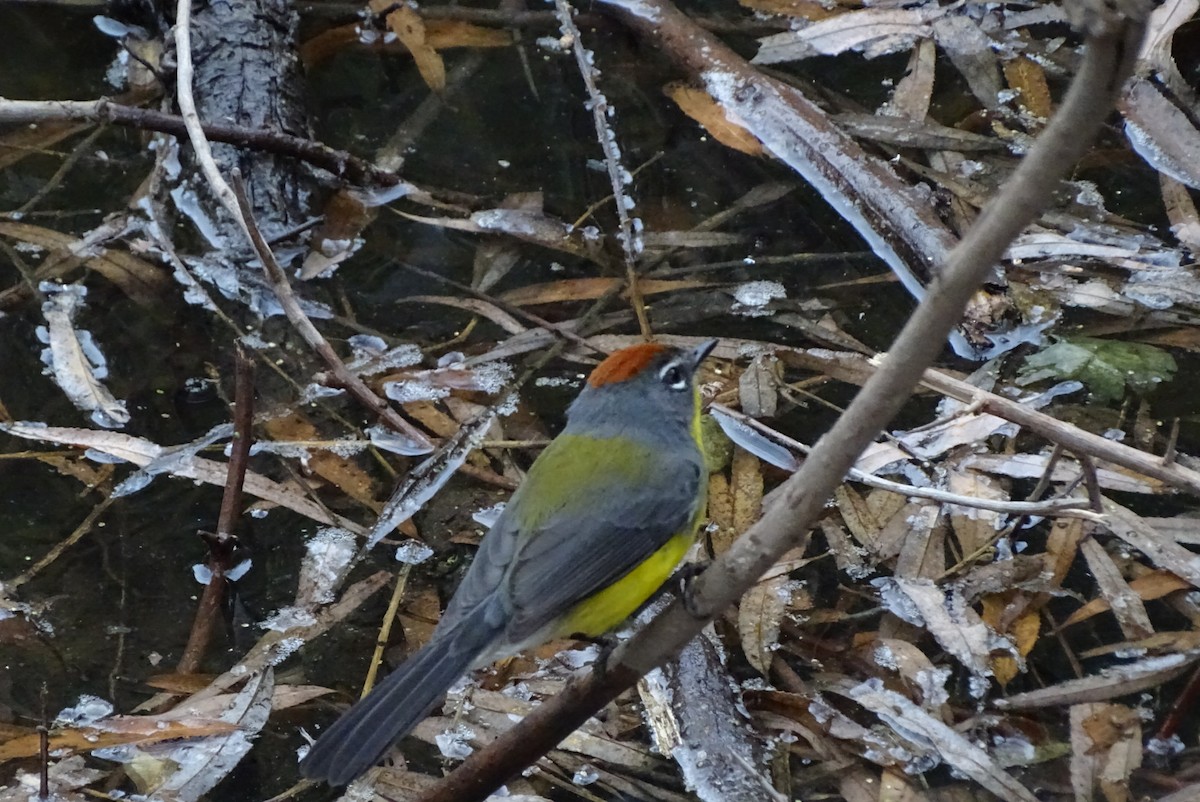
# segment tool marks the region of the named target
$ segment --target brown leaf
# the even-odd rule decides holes
[[[733,526],[738,536],[745,532],[761,516],[764,484],[761,468],[761,463],[757,457],[738,447],[734,452],[731,468],[731,480],[733,499]]]
[[[427,587],[414,594],[410,594],[404,608],[398,615],[410,653],[429,642],[441,614],[441,608],[437,592],[433,587]]]
[[[377,211],[375,207],[369,207],[346,189],[341,189],[332,195],[326,203],[321,223],[314,232],[311,239],[312,250],[306,255],[299,277],[303,280],[312,279],[339,264],[354,253],[361,241],[360,234],[375,218]]]
[[[192,694],[204,689],[212,682],[214,675],[204,674],[186,674],[172,673],[155,675],[145,680],[143,684],[153,688],[183,694]]]
[[[89,488],[97,487],[109,481],[116,467],[111,464],[96,464],[85,458],[64,454],[39,454],[36,459],[55,468],[61,475],[74,478]]]
[[[1009,606],[1018,595],[1018,590],[1000,594],[991,594],[983,597],[981,616],[986,624],[999,633],[1009,636],[1021,657],[1026,657],[1036,644],[1040,630],[1040,615],[1036,609],[1026,608],[1011,624],[1006,626],[1007,610]],[[1002,654],[992,656],[991,663],[993,675],[1002,686],[1006,686],[1019,672],[1019,664],[1014,657]]]
[[[851,486],[844,484],[835,489],[834,498],[843,519],[850,532],[858,542],[869,548],[877,541],[881,527],[880,521],[875,517],[874,512],[863,497]]]
[[[1081,542],[1080,548],[1102,597],[1107,600],[1126,639],[1135,640],[1151,636],[1154,631],[1147,612],[1140,598],[1125,580],[1121,570],[1101,544],[1092,537]]]
[[[306,70],[310,70],[344,49],[362,43],[362,29],[360,23],[354,22],[328,29],[305,41],[300,45],[299,52],[300,59]]]
[[[370,0],[369,5],[373,12],[379,13],[389,8],[393,9],[386,17],[387,26],[412,54],[418,70],[427,86],[436,93],[445,90],[446,81],[444,61],[428,41],[424,22],[413,8],[405,4],[395,5],[389,0]]]
[[[684,114],[696,121],[721,144],[752,156],[762,156],[764,151],[761,142],[743,126],[740,120],[720,106],[707,92],[679,83],[671,83],[664,87],[664,93],[675,102]]]
[[[436,50],[464,47],[504,47],[512,44],[512,35],[506,31],[477,25],[466,21],[445,19],[424,20],[426,44]],[[352,47],[364,47],[385,52],[399,50],[400,46],[377,37],[369,43],[364,41],[361,23],[356,22],[328,29],[305,41],[300,48],[300,57],[306,69],[312,69],[343,50]]]
[[[713,554],[717,556],[725,552],[736,538],[737,534],[734,525],[734,501],[729,481],[723,473],[714,473],[709,476],[708,501],[708,521],[718,529],[710,534]]]
[[[50,278],[63,275],[75,264],[81,263],[95,270],[121,289],[130,299],[142,306],[151,306],[156,304],[169,283],[169,277],[162,269],[128,252],[96,246],[85,247],[82,241],[70,235],[46,228],[22,222],[0,221],[0,236],[8,237],[49,251],[58,261],[51,275],[39,268],[37,279]]]
[[[755,585],[742,597],[738,610],[738,630],[742,647],[748,662],[763,675],[767,675],[778,643],[782,619],[786,613],[790,599],[787,576],[778,576]]]
[[[87,751],[121,745],[155,743],[168,740],[228,734],[238,729],[234,724],[208,719],[191,718],[171,721],[157,716],[124,716],[118,715],[104,719],[96,726],[64,728],[50,732],[50,750]],[[40,752],[40,735],[32,734],[0,744],[0,761],[37,756]]]
[[[997,512],[954,505],[949,508],[952,529],[964,555],[976,555],[995,541],[1003,515]],[[975,471],[963,470],[953,461],[948,463],[947,490],[958,495],[997,501],[1010,501],[1010,495],[996,478]]]
[[[1044,120],[1050,117],[1053,109],[1050,92],[1043,69],[1034,61],[1024,56],[1019,56],[1014,59],[1004,62],[1002,68],[1008,86],[1020,92],[1019,102],[1030,113]]]
[[[783,16],[795,17],[812,21],[823,19],[836,15],[840,11],[829,8],[816,0],[739,0],[739,3],[750,10]]]
[[[1124,96],[1118,105],[1126,120],[1126,134],[1134,148],[1152,167],[1193,188],[1200,188],[1200,132],[1184,105],[1144,77],[1134,77],[1128,82]]]
[[[1153,571],[1138,577],[1128,583],[1128,587],[1143,601],[1157,599],[1174,592],[1191,588],[1191,583],[1168,571]],[[1111,609],[1107,598],[1095,598],[1077,610],[1060,625],[1064,628],[1081,622]]]
[[[331,451],[314,447],[308,460],[308,468],[315,475],[339,488],[351,498],[370,509],[377,511],[381,508],[374,495],[374,480],[354,462]],[[297,413],[284,417],[272,419],[263,424],[264,430],[275,440],[319,443],[323,440],[317,428]]]
[[[430,46],[438,50],[463,47],[488,48],[505,47],[513,44],[513,35],[505,30],[485,27],[461,20],[443,19],[425,20],[426,40]]]
[[[778,360],[773,355],[765,354],[754,358],[739,378],[739,398],[742,410],[747,415],[756,419],[774,417],[777,411],[778,393],[778,382],[777,378]]]

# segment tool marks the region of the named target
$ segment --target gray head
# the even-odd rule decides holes
[[[567,433],[606,437],[634,434],[652,441],[678,443],[681,434],[689,433],[698,409],[694,375],[699,365],[715,347],[717,340],[710,340],[693,349],[678,349],[655,343],[645,343],[614,352],[592,371],[585,387],[568,411]]]

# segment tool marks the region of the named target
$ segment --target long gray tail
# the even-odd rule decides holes
[[[392,744],[407,734],[430,713],[448,689],[493,643],[502,628],[486,621],[486,604],[482,604],[446,632],[437,634],[434,639],[389,675],[364,698],[351,707],[320,737],[300,764],[301,774],[310,779],[323,779],[332,785],[345,785],[377,762]]]

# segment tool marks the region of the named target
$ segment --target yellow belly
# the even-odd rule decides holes
[[[612,630],[636,611],[668,578],[693,543],[697,526],[693,527],[673,537],[661,548],[619,580],[575,606],[564,618],[556,635],[563,636],[578,634],[596,636]]]

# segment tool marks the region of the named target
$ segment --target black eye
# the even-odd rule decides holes
[[[687,376],[678,364],[672,363],[663,368],[660,374],[660,380],[672,390],[680,391],[686,389],[687,385]]]

